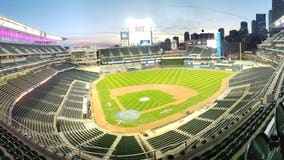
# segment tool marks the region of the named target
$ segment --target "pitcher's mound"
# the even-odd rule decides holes
[[[140,117],[140,113],[138,111],[134,110],[123,110],[125,111],[118,112],[116,116],[118,120],[125,121],[133,121],[139,118]]]

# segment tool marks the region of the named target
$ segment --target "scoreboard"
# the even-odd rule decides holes
[[[140,45],[140,46],[147,45],[152,45],[152,20],[148,18],[146,19],[129,19],[127,20],[127,24],[128,36],[122,36],[121,34],[121,39],[123,42],[123,38],[126,37],[128,38],[128,44],[129,46],[133,46]],[[125,35],[124,33],[123,35]]]

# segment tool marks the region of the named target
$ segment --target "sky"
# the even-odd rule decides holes
[[[127,18],[140,19],[150,18],[153,22],[153,30],[160,40],[167,38],[171,38],[176,35],[183,39],[182,36],[185,31],[192,33],[201,33],[202,28],[207,33],[216,33],[218,28],[225,27],[225,34],[229,34],[229,30],[235,29],[239,30],[241,21],[247,21],[249,25],[249,31],[251,22],[255,17],[255,13],[264,13],[268,14],[269,9],[271,9],[271,0],[0,0],[0,15],[4,16],[43,31],[60,36],[66,37],[69,41],[88,40],[96,43],[98,47],[106,46],[120,43],[120,31],[126,31],[127,26],[126,23]]]

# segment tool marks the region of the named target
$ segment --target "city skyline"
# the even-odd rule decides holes
[[[151,18],[154,23],[154,28],[160,39],[171,38],[174,36],[179,36],[183,37],[184,32],[195,33],[200,33],[203,28],[205,32],[216,33],[219,28],[225,28],[225,35],[228,35],[229,30],[235,29],[240,30],[240,21],[247,21],[250,25],[250,21],[254,20],[257,13],[264,13],[268,16],[268,12],[271,7],[271,2],[264,0],[256,0],[246,1],[244,0],[228,2],[224,0],[217,0],[213,2],[208,0],[193,0],[189,1],[183,0],[172,1],[168,0],[163,0],[149,1],[151,0],[139,1],[121,0],[117,1],[111,0],[102,1],[94,0],[85,0],[81,1],[75,0],[63,0],[57,1],[53,0],[45,1],[28,0],[24,2],[19,0],[12,1],[1,1],[0,14],[4,16],[49,33],[65,37],[71,40],[90,40],[102,46],[109,44],[119,44],[120,36],[120,31],[126,31],[126,18],[133,18],[141,19],[146,18]],[[258,7],[250,7],[255,4]],[[249,25],[249,30],[251,33],[251,28]]]

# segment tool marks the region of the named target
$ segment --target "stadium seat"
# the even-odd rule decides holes
[[[275,110],[274,114],[275,116],[275,122],[277,134],[280,138],[280,146],[283,150],[284,148],[284,110],[283,106],[284,107],[282,102],[281,102],[277,104]]]
[[[9,157],[5,155],[6,156],[2,157],[2,160],[11,160],[11,158],[9,158]]]
[[[262,160],[281,160],[282,158],[280,154],[276,149],[270,150],[269,147],[269,139],[266,134],[262,133],[258,133],[252,138],[247,148],[245,155],[245,160],[257,160],[255,159]]]
[[[169,155],[166,157],[170,160],[173,160],[174,159],[174,155]]]
[[[279,137],[275,134],[271,134],[269,138],[270,140],[270,149],[274,148],[279,147],[280,142],[279,141]]]
[[[3,158],[5,155],[4,151],[0,148],[0,158]]]
[[[197,156],[193,158],[191,159],[193,160],[198,160],[202,159],[198,156]]]
[[[180,153],[180,155],[183,155],[181,156],[185,155],[186,151],[185,153],[185,150],[182,150]]]

